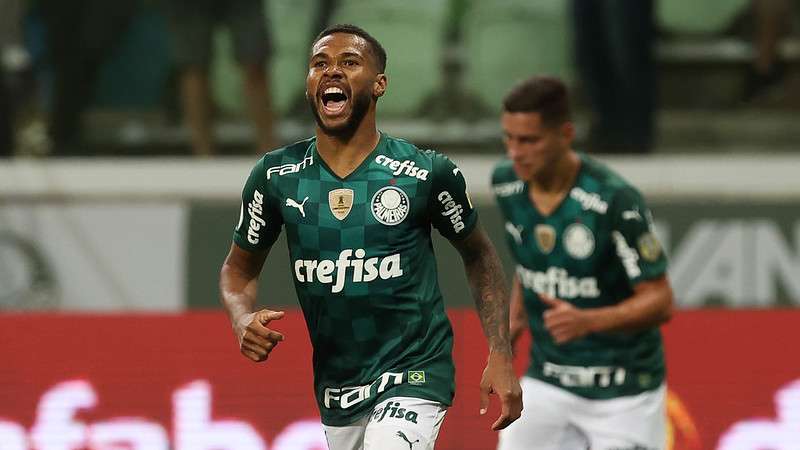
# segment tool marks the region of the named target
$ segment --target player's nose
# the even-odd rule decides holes
[[[512,141],[506,143],[506,151],[508,158],[513,161],[517,161],[522,158],[522,153],[518,145],[517,145]]]
[[[343,73],[342,69],[339,64],[330,64],[325,67],[325,68],[323,72],[323,76],[334,77],[340,77],[344,74]]]

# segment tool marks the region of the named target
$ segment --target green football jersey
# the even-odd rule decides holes
[[[515,275],[520,281],[533,340],[528,375],[587,398],[604,399],[637,394],[657,387],[664,381],[665,367],[660,331],[656,328],[634,333],[595,333],[558,346],[544,326],[543,316],[546,306],[538,297],[539,293],[570,302],[578,308],[592,308],[613,305],[631,296],[637,282],[661,277],[666,271],[666,259],[653,232],[651,215],[640,193],[612,171],[586,155],[580,154],[581,165],[573,187],[552,213],[546,216],[540,213],[530,200],[528,184],[518,179],[509,160],[501,161],[495,168],[492,179],[495,196],[504,216],[507,242],[516,263]]]
[[[306,320],[313,349],[315,392],[324,425],[348,425],[369,412],[378,400],[385,395],[418,397],[450,405],[454,394],[453,336],[438,284],[436,264],[431,239],[431,226],[451,241],[466,238],[478,221],[469,199],[462,173],[447,157],[432,151],[422,151],[406,141],[382,134],[379,143],[361,165],[345,178],[338,177],[318,155],[315,137],[265,154],[252,171],[244,188],[240,218],[232,239],[240,248],[250,251],[268,249],[285,227],[296,292]]]

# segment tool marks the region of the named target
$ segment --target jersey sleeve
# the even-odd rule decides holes
[[[477,212],[474,208],[466,188],[466,183],[463,175],[460,170],[449,158],[439,154],[434,154],[432,170],[432,189],[429,201],[429,211],[432,225],[438,230],[440,234],[450,240],[460,240],[469,235],[477,222]]]
[[[234,231],[233,240],[236,245],[245,250],[252,251],[266,250],[275,242],[280,233],[282,225],[282,218],[279,210],[269,195],[263,168],[263,158],[252,170],[245,184],[242,194],[242,201],[240,207],[239,219]]]
[[[626,188],[619,191],[615,196],[611,210],[613,223],[612,236],[617,255],[624,268],[631,287],[641,281],[660,277],[666,273],[667,261],[662,248],[653,230],[652,215],[640,193],[631,188]]]

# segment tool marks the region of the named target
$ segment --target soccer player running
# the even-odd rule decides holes
[[[534,77],[514,87],[504,100],[501,122],[508,156],[493,169],[492,181],[494,192],[505,221],[506,237],[516,264],[511,297],[511,333],[513,341],[529,327],[533,340],[530,367],[521,381],[525,410],[520,419],[499,434],[499,450],[548,449],[584,450],[659,449],[665,448],[665,367],[659,325],[670,319],[674,299],[666,275],[666,259],[653,232],[651,215],[640,193],[622,178],[592,158],[571,149],[575,129],[570,118],[567,88],[558,78]]]
[[[337,25],[322,31],[312,44],[306,86],[307,98],[316,121],[315,137],[267,153],[252,170],[243,190],[242,205],[231,248],[221,270],[220,290],[243,356],[262,362],[284,338],[272,322],[283,318],[284,312],[255,308],[259,274],[269,251],[283,227],[286,231],[294,283],[312,341],[315,392],[329,447],[334,450],[433,450],[442,421],[454,394],[453,336],[439,289],[431,236],[432,225],[460,251],[489,347],[489,357],[481,383],[481,414],[485,413],[492,392],[500,397],[501,413],[491,428],[500,430],[519,417],[522,407],[520,386],[512,370],[508,315],[508,301],[499,260],[491,243],[480,226],[466,190],[464,176],[450,160],[434,151],[423,151],[408,142],[377,131],[376,102],[387,90],[386,54],[380,43],[365,31],[352,25]]]

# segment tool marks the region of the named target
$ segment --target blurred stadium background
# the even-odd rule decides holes
[[[218,302],[216,281],[238,213],[240,189],[257,155],[227,31],[215,34],[216,55],[211,66],[218,156],[193,158],[187,129],[182,124],[169,31],[159,0],[134,0],[130,18],[92,87],[91,105],[83,112],[85,131],[79,150],[65,158],[46,135],[53,69],[45,54],[41,8],[48,0],[23,2],[22,28],[29,64],[7,65],[2,77],[16,106],[12,120],[15,143],[0,156],[0,450],[114,449],[191,450],[319,450],[325,448],[312,396],[309,345],[294,294],[283,239],[275,245],[263,275],[262,301],[291,312],[281,325],[289,338],[264,366],[241,359]],[[658,77],[657,142],[650,152],[595,155],[630,179],[648,198],[671,263],[670,273],[680,313],[664,328],[668,356],[671,449],[800,450],[800,326],[800,69],[800,4],[788,17],[790,31],[781,35],[777,51],[786,71],[755,98],[742,99],[755,54],[751,0],[662,0],[654,3],[658,33],[654,50]],[[266,22],[274,40],[270,71],[278,140],[285,144],[312,134],[314,126],[303,100],[305,61],[321,8],[332,8],[326,22],[353,22],[373,33],[389,51],[390,92],[379,103],[379,124],[384,131],[449,154],[462,167],[482,218],[509,270],[503,227],[489,188],[489,168],[503,154],[497,115],[502,95],[514,82],[535,73],[559,74],[574,87],[579,150],[588,146],[589,113],[574,62],[568,2],[564,0],[339,0],[265,0]],[[437,449],[492,449],[496,439],[488,420],[478,416],[477,384],[486,351],[456,253],[437,237],[440,277],[456,331],[457,395]]]

